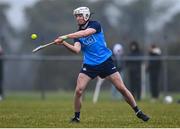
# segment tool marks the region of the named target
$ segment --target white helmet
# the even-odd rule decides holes
[[[90,9],[87,7],[79,7],[77,8],[73,11],[73,13],[74,15],[81,14],[83,15],[85,21],[88,21],[90,17]]]

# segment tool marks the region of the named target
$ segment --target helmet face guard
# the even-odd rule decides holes
[[[90,17],[90,11],[88,7],[80,7],[78,8],[73,11],[73,15],[75,15],[82,14],[84,18],[85,21],[88,21]]]

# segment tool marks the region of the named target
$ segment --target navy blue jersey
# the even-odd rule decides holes
[[[96,21],[89,21],[89,22],[86,28],[84,29],[91,28],[92,28],[96,30],[96,33],[92,35],[89,36],[76,39],[74,39],[74,42],[80,42],[81,44],[81,49],[83,53],[84,57],[84,59],[83,63],[85,64],[92,65],[96,65],[100,64],[108,59],[112,54],[111,50],[108,47],[107,49],[106,42],[104,36],[104,34],[100,24]],[[81,30],[83,29],[78,29]]]

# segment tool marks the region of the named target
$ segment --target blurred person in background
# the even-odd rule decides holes
[[[153,59],[155,60],[151,59],[153,60],[149,60],[147,70],[149,73],[149,79],[150,87],[152,98],[152,100],[154,100],[158,99],[159,95],[159,78],[161,66],[161,60],[159,59]],[[157,45],[153,44],[150,47],[149,52],[149,56],[153,58],[153,57],[155,58],[160,57],[162,53],[160,48]]]
[[[138,42],[134,41],[133,40],[130,44],[129,49],[130,49],[130,53],[127,55],[129,56],[134,59],[132,60],[127,61],[128,70],[129,80],[130,86],[130,90],[133,95],[137,100],[141,100],[141,65],[142,61],[138,59],[136,59],[137,57],[142,56],[142,53],[139,47],[139,46]]]
[[[124,79],[124,73],[123,68],[124,70],[125,63],[123,59],[124,54],[124,50],[122,44],[118,43],[116,43],[113,47],[113,56],[114,62],[118,72],[119,72],[122,78],[123,81]],[[116,89],[114,85],[112,85],[111,92],[112,90],[112,95],[113,99],[121,99],[122,97],[122,96],[118,90]]]
[[[129,91],[124,84],[119,73],[113,63],[113,61],[111,57],[112,55],[112,51],[107,47],[106,42],[104,37],[104,33],[100,23],[99,22],[90,20],[91,13],[88,7],[80,7],[76,9],[75,9],[73,13],[76,19],[78,26],[79,30],[73,33],[60,36],[56,39],[53,41],[58,45],[62,45],[72,52],[77,53],[83,52],[84,58],[82,67],[77,79],[77,81],[74,98],[74,115],[72,119],[71,118],[71,122],[76,122],[76,123],[80,122],[80,113],[82,101],[82,97],[83,93],[89,82],[98,76],[102,78],[105,78],[112,82],[115,87],[121,92],[125,99],[127,103],[131,106],[135,113],[138,118],[144,121],[148,121],[149,117],[142,112],[137,105],[135,100],[131,93]],[[64,41],[67,39],[74,39],[74,44]]]
[[[0,46],[0,101],[3,100],[3,58],[2,60],[3,53],[3,49],[1,45]]]

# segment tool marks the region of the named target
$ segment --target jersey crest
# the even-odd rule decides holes
[[[91,45],[96,42],[96,37],[95,39],[94,35],[90,35],[92,36],[84,37],[85,38],[80,38],[81,42],[82,40],[83,45],[89,46],[90,45]]]

